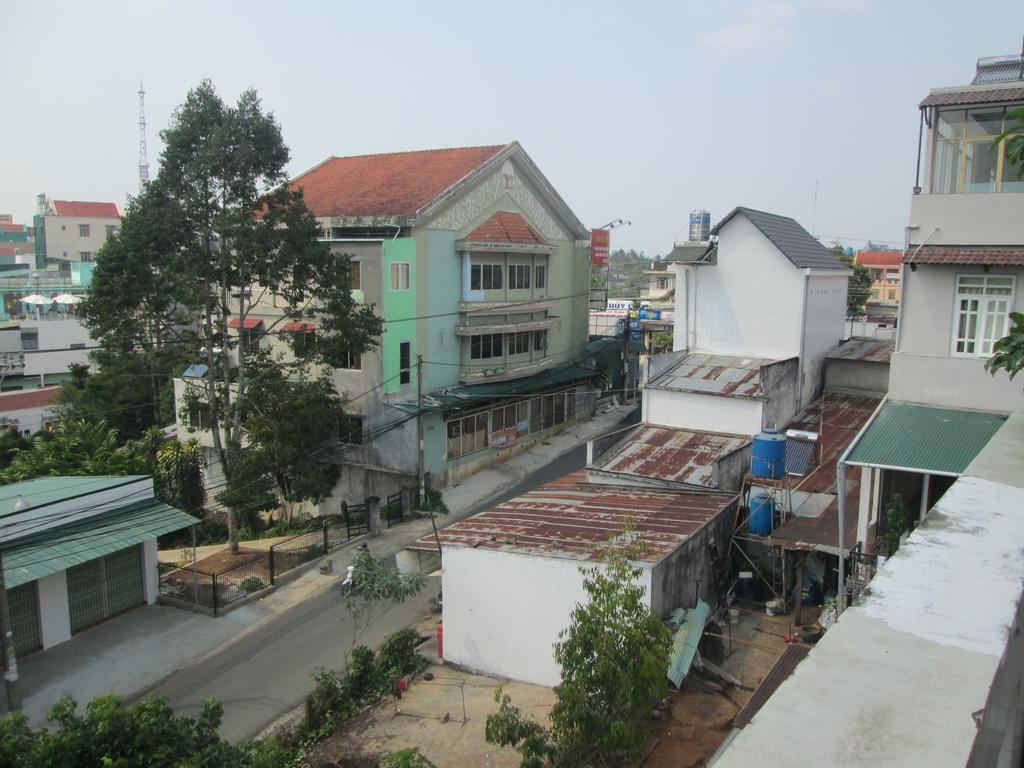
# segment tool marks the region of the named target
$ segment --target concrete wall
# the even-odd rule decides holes
[[[872,395],[883,395],[888,389],[890,368],[889,364],[884,363],[838,359],[827,359],[825,369],[825,390],[862,393]]]
[[[586,600],[580,566],[588,564],[572,559],[537,556],[491,550],[443,546],[444,656],[446,661],[486,674],[548,686],[556,685],[560,680],[560,671],[554,659],[554,647],[560,632],[569,626],[571,613],[575,605]],[[650,605],[650,571],[645,571],[640,582],[647,590],[644,601]]]
[[[913,195],[911,199],[910,225],[918,228],[912,232],[913,247],[927,239],[928,245],[1000,245],[1024,243],[1024,193],[999,193],[951,194],[927,194]]]
[[[802,351],[799,407],[804,407],[821,395],[824,381],[825,355],[836,346],[843,335],[847,297],[848,277],[844,274],[833,276],[811,275],[807,279],[806,314],[804,325],[804,346]]]
[[[787,424],[798,413],[802,406],[800,401],[799,382],[801,368],[799,360],[791,359],[764,367],[763,390],[767,396],[764,406],[762,426],[775,426],[780,428]]]
[[[106,226],[111,225],[120,228],[120,218],[89,218],[45,215],[44,231],[46,254],[48,258],[60,258],[75,261],[81,261],[80,252],[90,252],[95,261],[96,254],[107,238]],[[82,238],[79,234],[79,224],[86,224],[90,226],[90,235]]]
[[[142,555],[144,586],[144,594],[145,602],[151,605],[156,603],[159,592],[158,554],[157,539],[153,538],[142,542]]]
[[[750,435],[758,433],[763,426],[762,419],[763,405],[762,401],[668,390],[648,389],[644,391],[643,406],[643,421],[648,423],[692,429]]]
[[[96,345],[78,319],[52,320],[29,320],[20,322],[21,330],[36,329],[38,334],[38,350],[59,350],[51,352],[30,352],[25,355],[25,364],[24,375],[29,376],[41,376],[41,384],[50,383],[48,376],[68,373],[68,366],[72,364],[89,364],[89,351],[85,349],[71,349],[70,344],[81,344],[85,347],[91,347]]]
[[[23,435],[31,435],[41,430],[46,423],[54,421],[54,411],[53,406],[44,406],[17,410],[11,410],[0,412],[0,426],[16,429]]]

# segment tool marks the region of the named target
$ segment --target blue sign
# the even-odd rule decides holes
[[[661,311],[647,308],[641,308],[638,312],[639,319],[652,320],[661,320]]]

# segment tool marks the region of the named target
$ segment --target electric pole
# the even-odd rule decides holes
[[[418,455],[417,476],[418,504],[425,504],[425,484],[423,422],[422,424],[423,411],[423,362],[422,355],[417,354],[417,437]]]

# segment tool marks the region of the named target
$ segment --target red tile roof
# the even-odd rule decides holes
[[[931,94],[920,103],[919,107],[962,105],[1003,102],[1014,102],[1024,100],[1024,88],[1016,87],[1010,88],[979,90],[958,90]]]
[[[228,322],[228,328],[237,329],[241,327],[251,330],[256,328],[263,323],[262,319],[250,317],[247,317],[243,320],[237,317],[231,317]]]
[[[53,205],[57,215],[62,216],[70,216],[90,218],[120,218],[121,214],[117,204],[105,202],[91,202],[54,200]]]
[[[0,225],[0,229],[6,232],[19,233],[25,232],[26,230],[25,226],[21,224],[10,224],[4,223]]]
[[[904,263],[913,264],[978,265],[999,266],[1024,266],[1024,246],[942,246],[936,245],[910,249],[904,257]]]
[[[518,214],[510,212],[497,212],[464,239],[468,241],[544,244],[545,240],[531,228],[529,224]]]
[[[339,216],[408,215],[416,213],[504,149],[506,145],[489,146],[430,150],[347,157],[333,157],[293,180],[289,187],[303,190],[306,203],[317,217]]]
[[[903,255],[903,251],[873,251],[864,250],[856,252],[855,263],[858,265],[870,267],[899,266]]]
[[[59,390],[59,386],[49,386],[35,389],[4,393],[0,394],[0,412],[6,412],[53,405],[56,401]]]

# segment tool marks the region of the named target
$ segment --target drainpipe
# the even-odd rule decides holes
[[[800,339],[799,364],[799,377],[797,411],[799,412],[803,405],[804,380],[805,378],[804,368],[805,362],[805,340],[810,269],[804,269],[804,276],[805,278],[802,305],[802,313]]]
[[[844,539],[845,517],[845,498],[847,465],[841,460],[837,463],[838,541],[839,555],[837,597],[837,617],[841,614],[845,607],[846,592],[845,587],[845,543]]]

